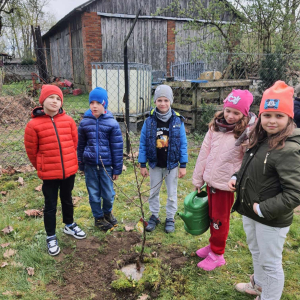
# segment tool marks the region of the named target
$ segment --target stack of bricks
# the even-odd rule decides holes
[[[175,21],[169,20],[167,22],[167,75],[170,76],[170,72],[171,64],[175,62]]]
[[[93,89],[92,88],[92,69],[91,62],[98,62],[102,61],[102,45],[101,22],[101,16],[97,16],[97,12],[84,12],[82,15],[82,34],[84,49],[84,54],[83,52],[84,59],[85,77],[88,81],[86,82],[89,90]]]

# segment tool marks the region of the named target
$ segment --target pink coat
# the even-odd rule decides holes
[[[245,144],[239,146],[235,146],[236,140],[232,131],[226,133],[213,131],[210,129],[207,133],[201,147],[193,175],[193,185],[197,187],[202,187],[205,182],[211,187],[225,191],[229,191],[227,184],[234,173],[240,169],[245,149],[246,149]]]

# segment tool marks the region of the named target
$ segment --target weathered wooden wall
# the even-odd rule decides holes
[[[52,76],[62,77],[67,79],[72,80],[72,70],[70,50],[71,49],[69,35],[69,27],[67,26],[54,35],[50,37],[50,47],[51,65],[51,69],[48,70]]]
[[[76,84],[80,84],[84,85],[85,83],[84,61],[83,54],[82,28],[81,15],[78,15],[71,20],[70,21],[71,40],[72,56],[73,81]]]
[[[141,9],[141,15],[146,15],[151,16],[149,15],[155,14],[158,8],[165,8],[171,4],[174,0],[100,0],[96,1],[88,6],[88,11],[89,11],[124,14],[136,14],[139,9]],[[162,14],[162,16],[171,17],[181,17],[176,10],[171,12],[167,12]],[[180,0],[181,9],[189,9],[189,1],[185,0]],[[202,2],[205,8],[210,0],[203,0]]]
[[[166,67],[167,39],[167,20],[149,20],[140,20],[137,22],[133,32],[128,42],[128,58],[129,62],[136,62],[148,64],[151,64],[153,69],[159,70]],[[110,62],[123,62],[123,43],[128,33],[133,22],[133,19],[113,18],[101,17],[102,44],[103,54],[103,61]]]

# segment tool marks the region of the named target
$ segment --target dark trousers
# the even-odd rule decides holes
[[[73,224],[73,212],[72,191],[74,186],[75,174],[63,180],[44,180],[43,183],[42,190],[45,198],[44,217],[44,223],[47,236],[55,235],[56,223],[57,200],[58,198],[58,190],[60,190],[60,196],[62,209],[63,223],[68,224]]]
[[[228,191],[224,191],[215,189],[213,193],[211,188],[207,187],[208,197],[210,224],[210,231],[211,235],[210,240],[210,245],[211,249],[214,253],[219,255],[224,254],[225,250],[226,242],[228,236],[230,223],[230,213],[234,200],[234,193]]]

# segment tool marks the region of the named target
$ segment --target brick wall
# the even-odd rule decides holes
[[[84,62],[85,78],[87,90],[90,91],[92,88],[92,73],[91,62],[97,62],[102,61],[102,46],[101,23],[101,16],[97,16],[97,12],[84,12],[82,15],[82,35],[83,45],[84,53],[83,51]]]
[[[174,62],[175,62],[175,21],[169,20],[167,22],[167,75],[170,76],[170,71],[171,63]]]

